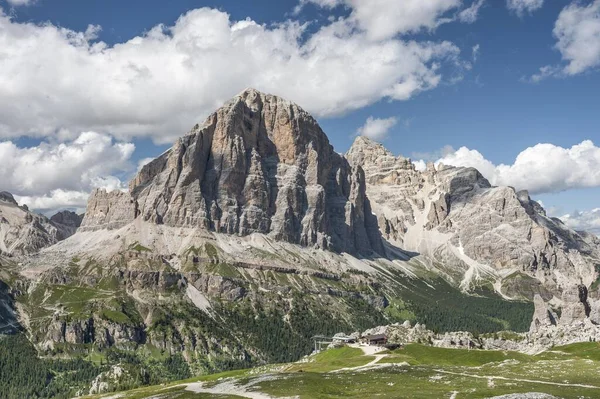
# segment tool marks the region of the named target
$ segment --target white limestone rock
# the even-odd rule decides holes
[[[530,329],[530,333],[534,333],[540,330],[553,325],[556,325],[556,320],[548,308],[542,297],[537,293],[534,298],[534,313],[533,318]]]
[[[0,253],[11,255],[23,255],[36,252],[42,248],[49,246],[72,235],[76,230],[72,228],[52,221],[46,217],[32,212],[25,206],[19,206],[12,195],[7,192],[0,192]]]
[[[82,226],[87,229],[120,226],[138,216],[144,220],[171,226],[199,227],[217,232],[244,236],[255,232],[267,234],[275,239],[303,245],[349,253],[385,253],[376,221],[365,193],[364,173],[360,167],[352,168],[345,158],[336,153],[316,121],[300,107],[281,98],[247,89],[208,117],[202,126],[197,125],[185,136],[179,139],[172,148],[142,168],[130,184],[130,193],[107,194],[96,190],[91,197]]]
[[[512,187],[494,187],[475,169],[438,165],[437,170],[431,163],[424,172],[418,171],[410,160],[400,156],[396,157],[381,145],[363,137],[358,137],[346,155],[351,165],[362,167],[365,172],[366,194],[377,217],[382,236],[399,248],[419,254],[434,267],[444,267],[442,271],[467,291],[477,281],[498,282],[496,288],[502,295],[532,299],[535,292],[547,297],[560,296],[563,286],[580,283],[589,286],[597,277],[594,265],[600,264],[600,246],[589,237],[571,230],[558,220],[549,218],[541,206],[530,198],[526,191],[516,192]],[[519,284],[520,279],[511,279],[505,286],[502,280],[512,274],[528,277]],[[530,284],[531,279],[538,280],[541,284]]]

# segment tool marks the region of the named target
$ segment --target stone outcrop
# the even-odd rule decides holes
[[[76,229],[76,228],[80,227],[83,217],[83,216],[71,211],[65,210],[55,213],[50,219],[52,222],[66,226]]]
[[[600,325],[600,299],[595,299],[597,300],[590,300],[589,303],[590,307],[589,320],[593,323],[597,325]]]
[[[534,298],[534,313],[530,329],[529,331],[533,333],[545,328],[556,324],[556,317],[551,313],[543,299],[539,294],[536,294]]]
[[[104,189],[95,189],[91,194],[88,202],[86,212],[81,223],[82,230],[92,230],[100,228],[112,229],[121,227],[133,221],[136,216],[136,203],[132,197],[127,193],[117,190],[108,192]]]
[[[346,155],[351,165],[362,167],[365,172],[366,194],[378,219],[379,227],[383,237],[399,247],[425,256],[434,264],[442,264],[447,272],[463,280],[464,288],[469,287],[466,271],[471,269],[476,279],[481,271],[492,275],[496,271],[511,269],[536,279],[543,284],[534,291],[512,286],[516,294],[526,292],[539,293],[547,298],[553,294],[560,297],[561,287],[580,281],[588,287],[596,278],[595,264],[600,265],[600,247],[592,238],[569,229],[557,219],[549,218],[541,206],[530,198],[526,191],[516,192],[512,187],[493,187],[476,169],[429,164],[425,170],[419,171],[409,159],[395,156],[381,145],[363,137],[358,137]]]
[[[145,334],[144,327],[140,326],[118,323],[102,319],[95,316],[88,319],[80,320],[69,320],[55,315],[52,321],[47,325],[40,347],[46,350],[51,349],[58,343],[77,344],[86,344],[93,343],[102,348],[110,347],[116,345],[121,347],[145,342]]]
[[[582,285],[574,285],[565,289],[562,294],[562,301],[563,305],[559,322],[562,325],[571,325],[577,321],[581,321],[587,318],[590,313],[590,306],[588,302],[588,291],[586,286]]]
[[[49,246],[74,234],[76,229],[55,222],[42,215],[31,212],[26,206],[20,206],[11,194],[7,192],[0,192],[0,253],[12,255],[23,255],[36,252],[42,248]]]
[[[365,175],[359,165],[352,167],[344,157],[336,153],[316,121],[300,107],[278,97],[248,89],[230,101],[176,142],[172,148],[145,166],[131,182],[129,193],[95,191],[91,196],[82,226],[86,228],[118,227],[138,216],[144,220],[171,226],[199,227],[226,234],[247,235],[255,232],[267,234],[275,239],[312,247],[355,253],[384,252],[382,241],[366,194]]]
[[[0,202],[3,202],[17,206],[18,206],[18,204],[11,193],[4,191],[2,192],[0,192]]]

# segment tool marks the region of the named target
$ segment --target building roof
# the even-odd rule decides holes
[[[373,340],[387,339],[386,335],[384,334],[379,334],[375,335],[368,335],[363,337],[364,339]]]

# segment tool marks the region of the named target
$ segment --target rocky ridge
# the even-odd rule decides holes
[[[172,148],[145,166],[131,182],[129,193],[94,191],[82,225],[86,229],[102,227],[119,227],[138,218],[167,226],[200,227],[217,232],[244,236],[254,233],[265,234],[277,240],[341,252],[358,253],[385,252],[365,190],[364,173],[359,165],[351,167],[345,158],[336,153],[316,121],[300,107],[281,98],[247,89],[230,101],[176,142]]]
[[[600,245],[590,235],[569,230],[560,220],[548,217],[543,208],[524,191],[518,192],[510,187],[494,187],[475,169],[428,164],[425,171],[418,171],[410,160],[401,156],[396,157],[381,145],[363,137],[358,137],[346,155],[351,165],[361,165],[365,172],[366,192],[384,238],[404,250],[417,252],[440,266],[441,271],[466,290],[482,282],[492,284],[497,291],[504,295],[515,298],[524,297],[531,299],[536,291],[548,300],[554,296],[560,299],[563,288],[578,283],[589,286],[599,277],[596,269],[600,269]],[[529,291],[522,291],[524,285],[511,285],[510,276],[528,280]]]
[[[66,211],[56,215],[49,219],[45,216],[30,212],[26,205],[20,206],[11,194],[7,192],[0,192],[0,254],[13,255],[24,255],[35,252],[42,248],[49,246],[74,234],[78,226],[78,216],[71,212]]]

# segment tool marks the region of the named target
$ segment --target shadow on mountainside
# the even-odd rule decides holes
[[[16,314],[14,308],[14,300],[10,292],[10,288],[7,284],[0,280],[0,334],[13,334],[22,330],[22,327],[16,317]]]

